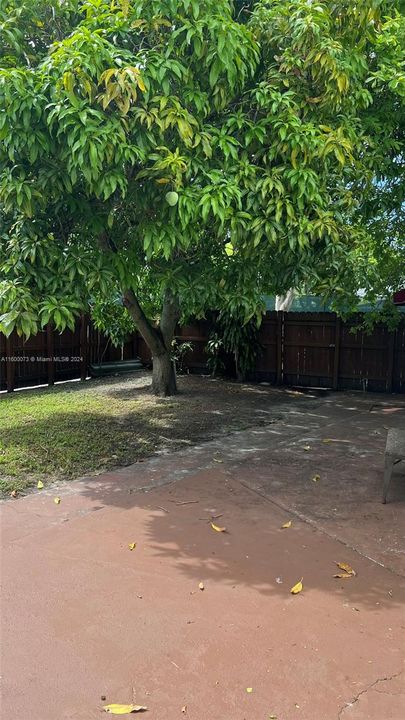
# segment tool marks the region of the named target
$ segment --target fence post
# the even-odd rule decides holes
[[[277,316],[277,379],[277,384],[282,384],[283,380],[283,346],[284,324],[284,311],[278,311]]]
[[[339,370],[340,352],[341,330],[341,318],[336,316],[335,327],[335,347],[334,358],[333,381],[333,385],[332,383],[333,390],[337,390],[339,383]]]
[[[11,360],[12,354],[12,350],[11,335],[6,338],[6,358],[7,356],[6,365],[6,372],[7,388],[7,392],[11,392],[14,390],[15,370],[15,365]]]
[[[389,332],[388,350],[387,375],[387,382],[386,390],[389,394],[392,392],[393,384],[394,359],[394,355],[396,336],[397,331],[396,330]]]
[[[80,378],[82,381],[86,380],[88,372],[88,320],[87,316],[83,315],[81,316],[80,339],[80,345],[81,367],[81,371]]]
[[[55,383],[55,372],[54,349],[54,341],[53,328],[51,323],[46,324],[46,351],[48,359],[48,385],[51,386]]]

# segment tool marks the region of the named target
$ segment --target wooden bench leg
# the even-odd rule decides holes
[[[385,462],[384,479],[383,492],[382,503],[385,504],[387,499],[387,495],[391,479],[394,462],[393,458],[389,456],[385,456]]]

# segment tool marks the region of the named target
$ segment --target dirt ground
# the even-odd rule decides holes
[[[103,704],[135,702],[148,707],[143,716],[156,720],[271,720],[402,720],[405,716],[405,465],[396,466],[387,506],[381,504],[383,452],[388,427],[405,427],[405,401],[402,397],[338,393],[322,397],[248,385],[242,392],[251,397],[250,417],[256,413],[259,423],[173,451],[169,443],[148,459],[98,475],[52,485],[18,500],[2,503],[2,633],[3,717],[33,720],[90,720],[103,717]],[[336,579],[339,562],[348,563],[357,575]],[[213,399],[199,412],[219,410]],[[295,595],[289,591],[302,578],[303,590]]]

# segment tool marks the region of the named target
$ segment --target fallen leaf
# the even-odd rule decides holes
[[[135,542],[128,544],[129,551],[130,549],[131,551],[135,549],[137,545],[137,543]]]
[[[103,710],[108,713],[116,715],[123,715],[132,713],[137,712],[142,712],[147,710],[147,707],[138,705],[131,704],[127,705],[119,704],[111,704],[109,705],[103,706]]]
[[[343,573],[339,573],[332,576],[335,578],[349,578],[354,576],[351,574]]]
[[[349,575],[356,576],[356,572],[354,570],[348,563],[342,562],[336,562],[337,566],[342,570]]]
[[[327,438],[325,439],[323,439],[322,442],[326,444],[331,442],[331,439]]]
[[[292,594],[296,594],[300,593],[303,589],[303,578],[301,578],[301,580],[292,587],[290,591]]]
[[[312,479],[314,483],[315,482],[316,482],[320,480],[320,476],[319,474],[315,474]]]
[[[281,526],[283,528],[281,529],[286,529],[291,527],[292,523],[291,519],[290,521],[288,521]]]
[[[199,584],[199,588],[202,592],[205,588],[204,583],[201,581]]]
[[[307,445],[303,446],[303,448],[306,452],[307,451],[311,450],[311,446]]]
[[[247,693],[251,693],[253,692],[253,688],[249,687],[247,688],[246,689]]]
[[[269,718],[269,720],[277,720],[277,716],[275,715],[270,715]]]
[[[222,463],[225,462],[221,459],[217,458],[213,458],[213,461],[218,463]]]
[[[61,500],[60,497],[55,497],[54,499],[54,503],[56,504],[60,504]]]
[[[182,713],[186,713],[187,711],[187,707],[188,706],[184,705],[181,710]]]
[[[17,490],[12,490],[10,494],[11,497],[16,498],[17,496]]]
[[[37,489],[43,489],[44,487],[44,486],[43,482],[39,480],[37,484]]]
[[[222,527],[218,526],[212,522],[211,521],[211,525],[212,529],[216,531],[217,532],[226,532],[226,527]]]

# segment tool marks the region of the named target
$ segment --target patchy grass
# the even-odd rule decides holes
[[[149,392],[149,375],[135,375],[65,385],[4,395],[0,399],[0,491],[7,494],[14,490],[21,491],[40,480],[46,483],[54,480],[69,479],[132,463],[153,453],[158,448],[167,447],[177,448],[225,432],[263,421],[264,407],[268,407],[263,396],[271,393],[270,389],[197,377],[180,378],[180,394],[172,398],[164,399],[155,398]]]

